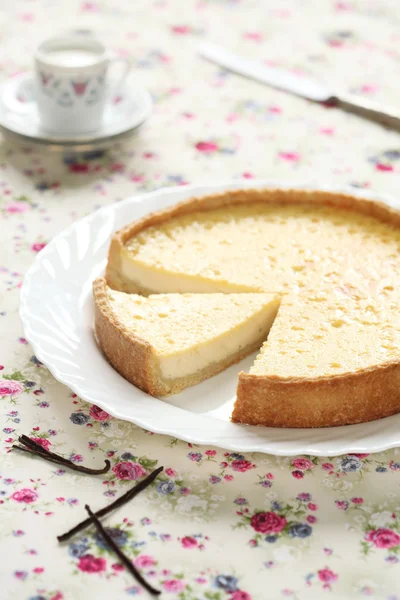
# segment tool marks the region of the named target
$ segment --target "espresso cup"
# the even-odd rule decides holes
[[[42,128],[52,132],[69,133],[86,133],[97,130],[101,125],[106,104],[111,98],[113,90],[122,83],[130,69],[130,63],[125,59],[111,56],[104,45],[97,39],[89,35],[70,34],[45,40],[39,47],[35,55],[35,83],[37,107]],[[124,64],[117,82],[110,82],[110,67],[118,61]]]

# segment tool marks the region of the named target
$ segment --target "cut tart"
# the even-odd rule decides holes
[[[106,274],[108,285],[118,290],[143,294],[165,292],[268,292],[282,294],[284,299],[270,337],[249,374],[240,374],[237,401],[233,414],[233,421],[253,424],[288,427],[309,427],[339,425],[366,421],[400,412],[400,361],[398,293],[400,281],[400,213],[384,204],[347,195],[318,191],[290,190],[245,190],[194,199],[147,217],[117,232],[112,240]]]
[[[95,305],[95,330],[97,340],[106,357],[115,369],[130,382],[153,395],[163,396],[177,393],[183,389],[214,375],[258,349],[266,338],[279,306],[279,299],[276,295],[259,293],[251,294],[158,294],[147,297],[115,291],[108,287],[104,279],[97,279],[93,286]]]

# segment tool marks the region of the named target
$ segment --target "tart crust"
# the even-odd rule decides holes
[[[347,425],[370,421],[390,416],[400,412],[400,362],[387,362],[375,367],[341,375],[311,379],[296,379],[288,380],[244,373],[240,372],[237,393],[237,397],[232,416],[232,422],[273,427],[300,428],[311,428]]]
[[[93,291],[95,311],[95,318],[94,322],[96,339],[105,356],[112,366],[126,379],[141,389],[150,393],[157,393],[158,389],[157,380],[152,367],[152,350],[151,345],[127,329],[122,327],[115,317],[111,308],[107,293],[107,286],[104,278],[99,278],[93,282]]]

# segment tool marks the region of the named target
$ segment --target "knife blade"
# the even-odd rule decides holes
[[[383,107],[363,98],[340,92],[334,92],[319,82],[309,78],[297,75],[283,69],[272,68],[256,61],[242,57],[218,45],[210,43],[202,43],[199,48],[199,52],[202,57],[231,71],[275,88],[318,103],[328,103],[347,112],[352,113],[400,132],[400,111],[390,107]]]
[[[332,95],[329,90],[317,82],[310,79],[301,77],[284,70],[265,66],[257,61],[247,59],[229,51],[222,47],[211,43],[205,43],[200,46],[199,51],[202,56],[208,60],[236,73],[256,80],[278,89],[283,90],[304,98],[319,102],[324,102]]]

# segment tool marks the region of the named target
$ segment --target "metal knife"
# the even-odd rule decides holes
[[[390,107],[383,107],[363,98],[340,92],[333,92],[323,84],[308,78],[296,75],[282,69],[268,67],[256,61],[239,56],[218,45],[203,42],[199,49],[200,55],[208,60],[236,73],[273,87],[307,99],[317,103],[324,103],[373,121],[400,132],[400,111]]]

